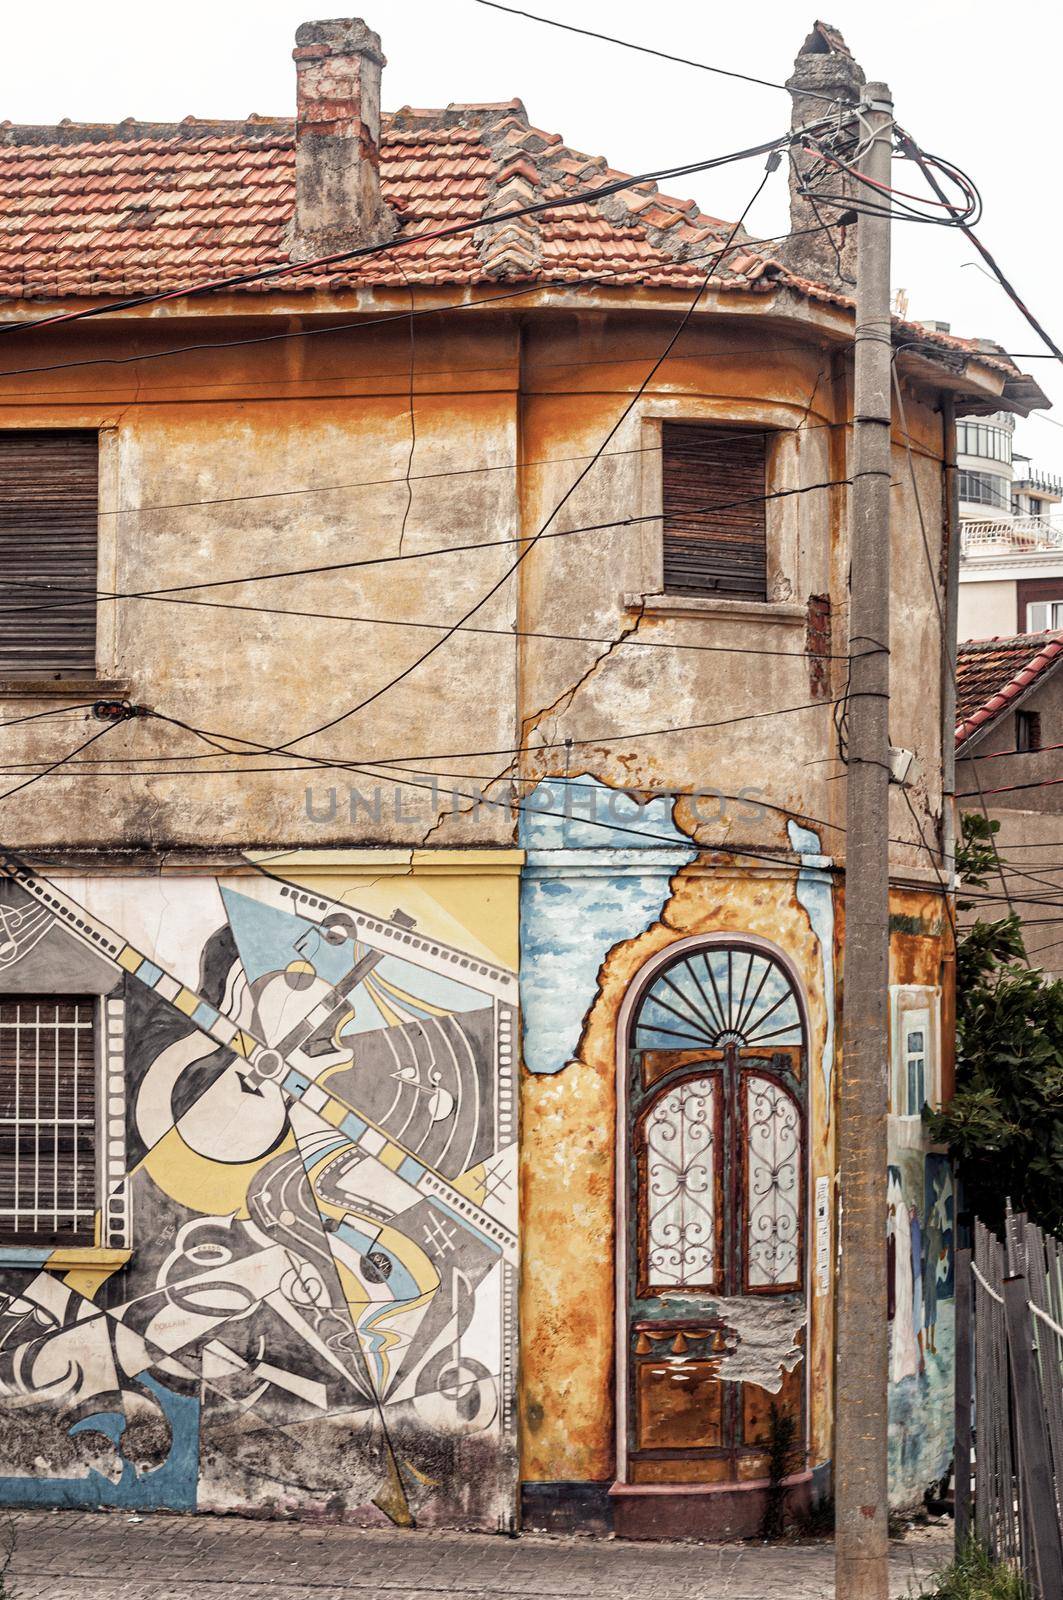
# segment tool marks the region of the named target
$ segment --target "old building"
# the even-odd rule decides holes
[[[0,283],[4,323],[0,472],[5,588],[0,1005],[2,1289],[0,1501],[249,1510],[504,1528],[542,1525],[635,1533],[749,1529],[761,1514],[773,1412],[789,1426],[794,1505],[830,1487],[844,830],[852,240],[815,234],[794,162],[794,237],[783,253],[537,130],[519,101],[380,114],[380,40],[358,21],[307,24],[297,35],[297,117],[0,129]],[[926,1147],[919,1111],[949,1090],[950,948],[942,896],[943,758],[953,739],[938,609],[945,604],[953,418],[1044,403],[1005,357],[897,325],[892,736],[915,760],[892,804],[892,1163],[882,1194],[893,1269],[893,1498],[909,1504],[949,1459],[952,1197],[946,1162]],[[822,95],[855,102],[864,78],[836,34],[817,26],[794,67],[794,124],[820,126]]]
[[[963,920],[992,919],[1013,911],[1020,916],[1030,962],[1053,976],[1063,976],[1063,925],[1058,912],[1059,891],[1063,883],[1063,786],[1058,758],[1063,739],[1063,636],[1052,631],[960,643],[957,658],[956,784],[959,808],[998,821],[995,858],[984,892],[970,891],[971,904]]]

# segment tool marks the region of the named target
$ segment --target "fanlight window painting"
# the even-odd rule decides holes
[[[730,947],[701,949],[660,973],[640,1006],[633,1043],[636,1050],[677,1048],[802,1044],[802,1028],[797,1003],[788,978],[777,964],[759,952]]]

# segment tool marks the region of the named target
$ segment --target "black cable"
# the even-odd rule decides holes
[[[316,327],[301,327],[227,340],[203,341],[127,356],[95,356],[0,371],[0,377],[14,377],[97,366],[126,366],[193,353],[240,348],[295,339],[305,339],[381,326],[408,319],[409,311],[403,311]],[[547,278],[472,300],[463,300],[440,306],[426,306],[413,314],[418,318],[479,309],[483,306],[523,298],[556,288],[568,290],[606,286],[616,278],[631,277],[631,264],[624,264],[575,281],[563,275],[553,279]],[[731,248],[744,251],[763,245],[819,233],[822,229],[817,226],[753,240],[742,239]],[[673,262],[676,270],[714,255],[720,247],[714,245]],[[65,391],[30,391],[26,398],[59,394]]]
[[[509,767],[521,756],[534,756],[550,750],[589,745],[596,746],[712,729],[833,705],[831,700],[815,700],[763,712],[753,712],[714,721],[572,739],[567,738],[531,746],[513,746],[474,751],[452,751],[365,760],[367,765],[388,767],[416,761],[432,761],[500,756],[510,756]],[[225,750],[228,756],[256,758],[263,754],[281,754],[284,748],[261,745],[242,736],[197,728],[156,710],[147,714],[153,719],[170,723],[202,737],[255,745],[253,750]],[[134,776],[185,775],[179,770],[173,774],[163,774],[154,769],[83,774],[87,776]],[[135,758],[143,761],[200,760],[204,757],[182,757],[172,752],[161,756]],[[313,757],[293,751],[288,753],[293,761],[315,760],[331,766],[334,762],[324,757]],[[301,770],[297,765],[275,768],[254,768],[249,771],[289,772]],[[500,781],[495,776],[461,773],[458,777],[471,778],[483,775],[489,782]],[[198,768],[193,775],[198,777],[203,770]],[[350,763],[339,761],[341,768]],[[32,763],[14,763],[25,767]]]
[[[773,712],[749,713],[717,723],[680,725],[672,728],[592,736],[579,739],[565,738],[534,746],[497,748],[492,750],[443,752],[355,762],[294,751],[287,752],[293,760],[318,769],[358,773],[375,779],[401,779],[406,769],[397,763],[497,755],[535,755],[547,750],[570,749],[585,745],[595,746],[740,723],[794,711],[829,705],[831,701],[815,701]],[[202,729],[162,712],[151,712],[153,718],[171,725],[209,744],[214,751],[224,755],[253,757],[280,753],[280,749],[242,736]],[[803,818],[811,824],[843,834],[847,832],[845,825],[773,803],[759,796],[753,802],[748,794],[732,794],[714,789],[710,792],[716,797],[740,803],[754,803],[789,819]],[[536,779],[511,774],[507,769],[513,765],[512,759],[501,774],[485,775],[486,783],[540,782],[551,783],[559,781],[559,774],[548,774]],[[890,836],[888,842],[915,849],[914,841]],[[221,744],[224,739],[253,748],[233,751]],[[416,772],[431,777],[446,776],[426,768],[412,768]],[[272,769],[245,769],[245,776],[253,776],[255,771]],[[702,848],[726,850],[726,846],[707,845]],[[475,779],[475,774],[461,773],[460,778]],[[420,787],[438,790],[438,785],[428,784]],[[465,799],[476,800],[474,795],[462,795]]]
[[[710,266],[694,296],[664,348],[606,435],[598,450],[569,486],[534,536],[525,543],[508,569],[447,631],[416,659],[378,688],[350,708],[279,746],[282,750],[328,730],[360,712],[396,687],[427,661],[504,586],[524,562],[590,472],[632,412],[645,390],[678,342],[708,289],[715,267],[740,231],[747,215],[765,187],[772,172],[778,168],[781,159],[777,149],[772,148],[764,172],[719,253]]]
[[[530,215],[589,204],[643,184],[696,174],[775,151],[790,139],[789,133],[749,148],[701,161],[624,177],[607,184],[530,203],[387,242],[363,245],[306,261],[284,263],[198,284],[187,284],[176,289],[130,296],[98,306],[28,321],[0,324],[0,332],[25,331],[68,323],[179,298],[184,299],[312,271],[318,268],[378,255],[419,244],[432,243]]]
[[[106,723],[71,751],[51,763],[43,770],[34,774],[0,794],[0,802],[10,798],[73,760],[80,752],[112,730],[116,723]]]
[[[1033,329],[1043,340],[1054,357],[1063,362],[1063,351],[1025,304],[988,249],[983,245],[967,222],[959,221],[957,225],[986,262],[998,282]],[[935,160],[922,151],[912,138],[898,129],[906,151],[919,167],[939,198],[948,203],[947,198],[934,176],[930,163]]]
[[[770,87],[790,93],[785,84],[673,54],[648,46],[563,22],[500,3],[496,0],[476,0],[476,3],[516,16],[600,41],[616,45],[642,53],[718,75],[761,86]],[[840,104],[837,98],[803,88],[799,92],[808,98],[822,101],[832,106]]]
[[[271,573],[243,575],[221,580],[210,580],[145,591],[94,592],[68,584],[26,579],[5,579],[5,587],[72,595],[72,599],[0,606],[0,614],[21,616],[82,606],[87,598],[103,601],[157,599],[194,591],[295,577],[314,576],[326,573],[457,554],[474,550],[532,543],[540,537],[564,538],[585,533],[603,532],[662,519],[659,512],[547,532],[548,522],[529,543],[527,535],[516,535],[510,538],[482,541],[297,569],[282,569]],[[851,480],[843,478],[693,508],[687,513],[693,515],[728,510],[743,506],[764,503],[805,493],[847,486]],[[567,499],[600,457],[593,456],[566,495]],[[513,563],[512,572],[520,563],[523,556]],[[641,390],[636,392],[632,403],[640,397]],[[464,624],[455,624],[455,631]]]
[[[936,857],[938,853],[928,845],[920,820],[912,802],[906,785],[902,783],[899,787],[916,828],[924,851],[930,855],[931,864],[938,882],[952,934],[954,950],[957,944],[957,930],[949,892],[937,863]]]
[[[88,701],[57,707],[50,709],[0,721],[0,728],[12,726],[41,719],[62,715],[67,715],[80,710],[91,710],[96,701]]]
[[[568,738],[529,747],[507,747],[492,750],[451,752],[377,760],[358,763],[313,755],[292,750],[288,753],[293,761],[303,763],[303,767],[287,767],[283,769],[259,768],[245,769],[244,776],[253,776],[258,772],[305,770],[309,767],[332,771],[353,772],[379,781],[384,778],[403,784],[406,769],[392,763],[419,760],[441,760],[450,757],[467,758],[490,755],[535,755],[549,749],[571,748],[584,745],[599,747],[604,744],[697,730],[758,719],[833,704],[829,701],[817,701],[771,712],[746,714],[717,723],[680,725],[676,727],[574,739]],[[164,713],[154,711],[147,714],[153,719],[167,723],[210,745],[214,752],[227,756],[255,757],[281,753],[280,749],[242,736],[204,730]],[[815,826],[846,834],[845,825],[773,803],[758,795],[754,801],[748,794],[732,794],[712,788],[711,793],[714,798],[758,805],[790,820],[804,820]],[[537,779],[512,774],[505,770],[501,774],[485,775],[487,784],[520,782],[553,783],[559,781],[557,774],[547,774]],[[691,839],[692,848],[752,856],[775,862],[780,856],[747,849],[729,849],[726,844],[698,845]],[[642,830],[620,830],[638,832],[644,837],[657,837],[675,845],[675,835],[651,835]],[[889,842],[909,848],[916,848],[913,841],[889,836]],[[221,744],[222,739],[253,747],[243,750],[232,750]],[[438,783],[404,785],[438,793]],[[434,779],[446,775],[427,768],[413,769]],[[160,776],[165,774],[147,772],[142,775],[125,771],[106,776]],[[476,804],[478,796],[449,791]],[[66,763],[79,753],[75,750],[61,760]],[[674,791],[662,791],[678,799],[684,796]],[[458,777],[467,780],[476,776],[463,772]],[[565,814],[542,811],[543,815],[560,816]],[[933,853],[923,839],[922,849]],[[504,803],[481,801],[495,806]],[[175,759],[170,756],[159,759]]]
[[[844,654],[805,649],[785,651],[746,646],[728,646],[669,640],[643,639],[633,635],[618,637],[576,635],[529,629],[468,625],[459,630],[464,633],[504,638],[509,640],[522,639],[680,652],[721,653],[774,658],[805,664],[813,660],[847,660]],[[128,596],[156,602],[261,615],[443,632],[448,625],[410,618],[392,619],[355,614],[324,613],[296,608],[259,606],[234,602],[199,600],[189,597],[147,596]]]

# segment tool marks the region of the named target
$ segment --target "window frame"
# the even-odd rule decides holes
[[[98,479],[96,569],[97,596],[120,589],[118,553],[120,468],[119,427],[125,407],[86,407],[74,425],[66,417],[42,417],[28,411],[14,412],[2,432],[96,432],[98,444]],[[118,675],[119,605],[101,605],[97,599],[94,674],[62,677],[24,673],[9,675],[0,665],[0,695],[6,698],[58,701],[82,700],[87,697],[126,698],[134,688],[130,679]]]
[[[1019,753],[1037,753],[1042,747],[1041,712],[1018,709],[1015,714],[1015,748]]]
[[[768,477],[772,430],[749,425],[665,419],[661,426],[662,520],[661,528],[663,585],[665,594],[766,605],[769,598],[767,509]],[[666,502],[670,458],[669,437],[684,432],[688,435],[710,435],[709,449],[725,440],[752,447],[757,461],[750,474],[760,479],[760,519],[763,526],[755,530],[753,538],[729,539],[717,528],[694,531],[688,526],[682,527],[682,515],[673,516],[671,527]],[[669,576],[669,540],[690,540],[696,547],[703,540],[707,550],[712,548],[728,571],[710,579],[708,574],[701,575],[704,587],[684,585]],[[763,592],[743,592],[740,583],[740,562],[727,563],[727,546],[733,542],[748,559],[753,551],[757,565],[763,560]],[[732,509],[732,501],[726,492],[719,509]],[[740,462],[735,464],[739,474],[752,463]],[[715,490],[707,486],[705,491],[711,505]],[[681,558],[673,548],[671,558],[673,567]],[[743,506],[734,503],[734,509],[741,512]],[[759,569],[754,576],[759,585]],[[689,514],[700,514],[699,507]]]
[[[890,985],[891,1030],[891,1051],[889,1085],[889,1115],[919,1142],[923,1135],[922,1106],[913,1111],[909,1110],[908,1077],[909,1060],[921,1055],[924,1060],[924,1104],[935,1110],[940,1108],[942,1089],[941,1024],[941,998],[939,989],[920,985]],[[908,1052],[908,1035],[918,1030],[925,1032],[924,1049],[920,1052]]]
[[[133,1242],[130,1187],[127,1158],[125,1059],[125,979],[107,993],[8,989],[0,990],[0,1002],[21,1003],[43,1000],[58,1003],[75,999],[94,1005],[95,1140],[93,1238],[47,1243],[10,1229],[0,1229],[0,1267],[36,1267],[46,1260],[49,1266],[87,1267],[120,1265],[131,1257]]]
[[[807,605],[794,597],[830,590],[829,561],[817,562],[813,553],[824,548],[804,535],[802,500],[821,498],[797,495],[766,502],[767,602],[668,592],[664,587],[663,540],[663,423],[667,422],[766,431],[766,492],[831,475],[824,462],[805,461],[794,439],[794,407],[781,404],[759,405],[753,413],[729,405],[683,396],[671,401],[658,397],[641,412],[638,459],[640,470],[639,509],[641,513],[635,564],[639,587],[621,594],[622,606],[648,616],[742,621],[761,620],[804,629],[808,619]]]
[[[0,995],[0,1038],[13,1029],[20,1063],[13,1075],[14,1098],[10,1116],[0,1117],[0,1125],[15,1128],[13,1174],[19,1174],[19,1129],[35,1130],[33,1156],[35,1186],[31,1202],[20,1206],[18,1183],[13,1188],[11,1212],[0,1211],[0,1249],[35,1248],[61,1249],[80,1248],[96,1243],[100,1195],[100,1077],[99,1064],[102,1009],[98,995],[72,992]],[[59,1030],[72,1031],[75,1044],[71,1117],[59,1116]],[[91,1163],[83,1174],[91,1173],[91,1197],[77,1206],[78,1182],[83,1173],[77,1158],[78,1127],[91,1128]],[[42,1047],[54,1032],[55,1054],[50,1064],[55,1076],[53,1108],[45,1106],[41,1092],[41,1071],[50,1069]],[[71,1211],[58,1203],[61,1171],[64,1177],[73,1171],[74,1227],[64,1230],[58,1226],[60,1218]],[[60,1129],[74,1129],[71,1164],[61,1168],[58,1147]],[[84,1085],[86,1068],[91,1086],[91,1112],[79,1117],[78,1069]],[[53,1137],[51,1175],[41,1167],[41,1135]],[[34,1115],[29,1115],[19,1093],[26,1091],[31,1071],[35,1079]],[[87,1030],[89,1049],[80,1061],[77,1043],[81,1030]],[[65,1006],[73,1009],[74,1019],[61,1021],[57,1013]],[[17,1014],[24,1007],[36,1009],[33,1019]],[[42,1008],[56,1013],[53,1021],[41,1016]],[[53,1229],[43,1224],[50,1215],[56,1220]],[[88,1217],[88,1226],[76,1226],[80,1217]],[[3,1013],[10,1008],[17,1010],[14,1017]]]

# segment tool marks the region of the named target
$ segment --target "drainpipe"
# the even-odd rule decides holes
[[[955,927],[955,854],[958,823],[956,796],[956,674],[961,527],[959,516],[958,472],[956,465],[956,424],[954,395],[945,395],[942,407],[942,434],[944,469],[944,499],[946,550],[944,608],[944,635],[941,646],[942,792],[942,831],[943,874],[952,903],[950,927]],[[952,1048],[943,1053],[941,1090],[943,1104],[951,1099],[955,1085],[956,952],[950,936],[942,962],[942,1026],[951,1030]]]

